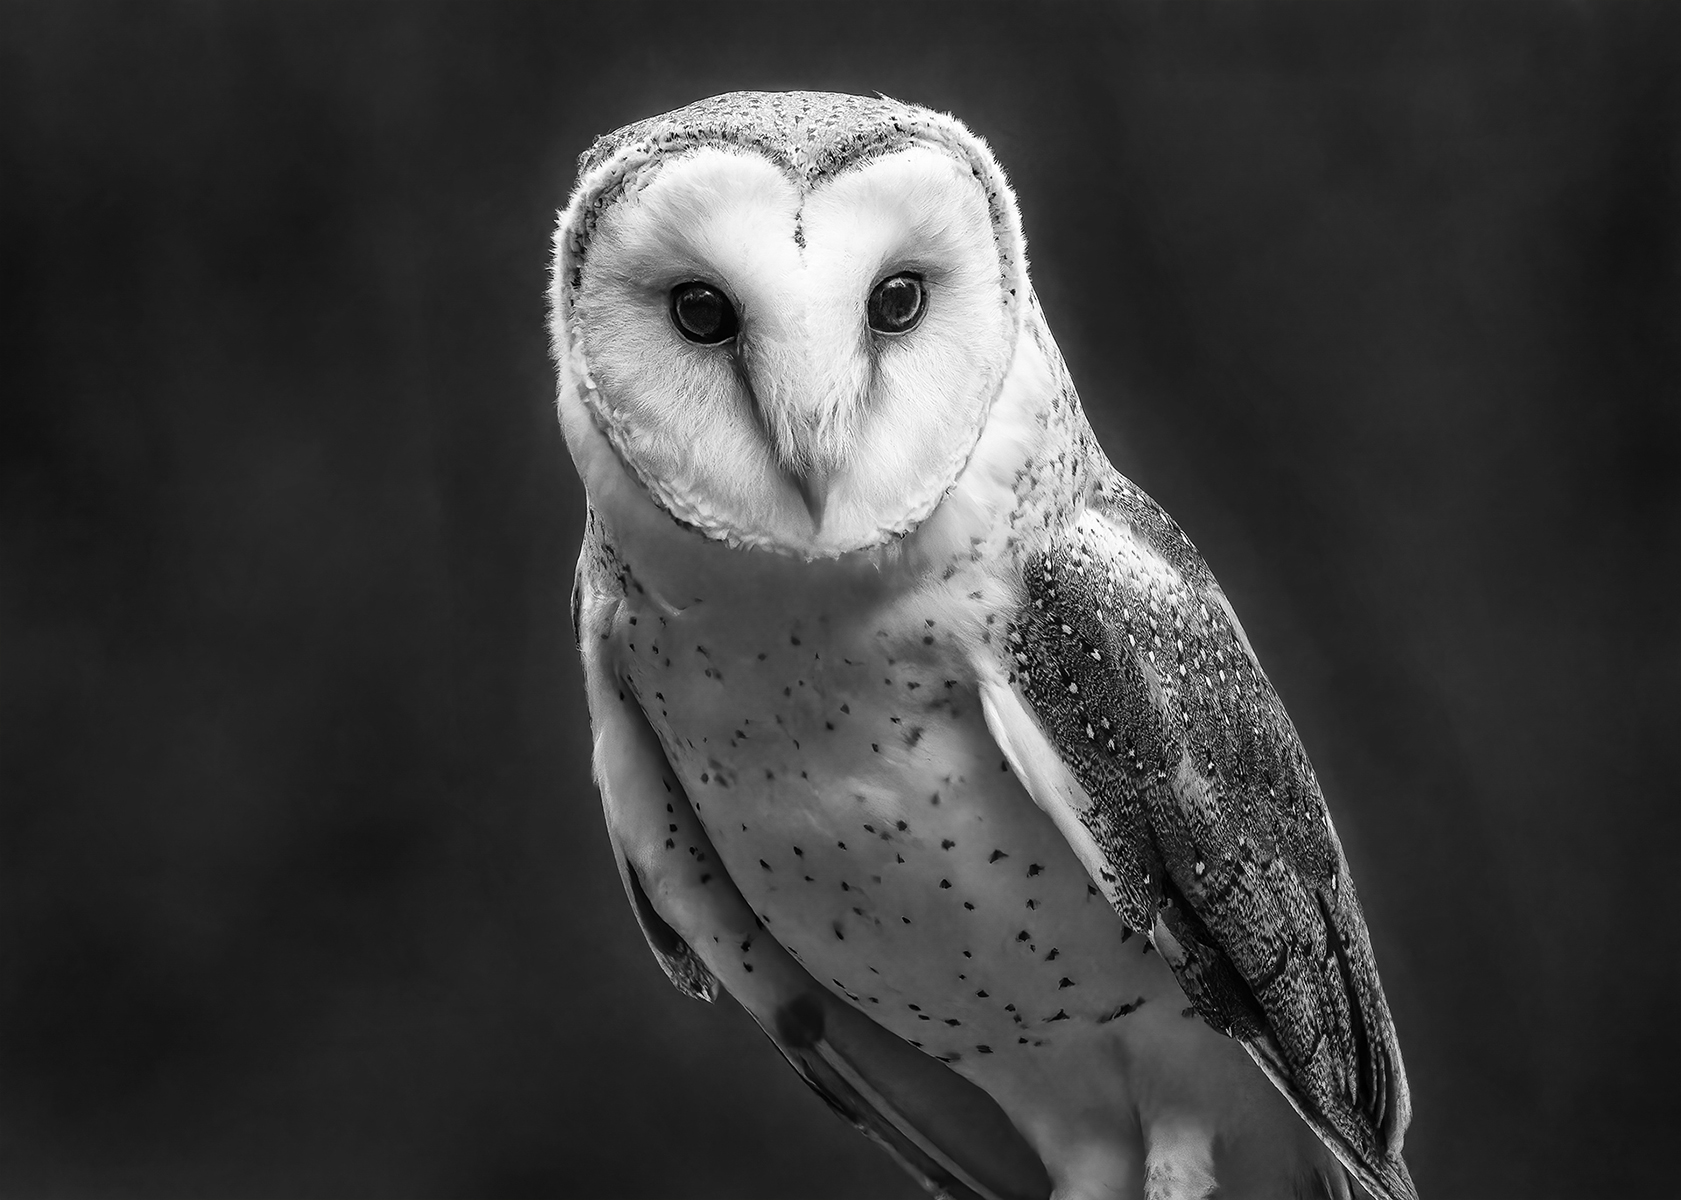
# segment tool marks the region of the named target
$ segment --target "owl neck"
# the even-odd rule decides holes
[[[1045,534],[1083,505],[1096,478],[1110,469],[1090,430],[1060,354],[1035,302],[1029,305],[1015,357],[972,454],[933,512],[903,537],[831,557],[809,558],[774,550],[733,545],[678,522],[649,495],[586,415],[566,419],[567,438],[590,498],[592,512],[638,579],[665,607],[681,612],[696,596],[726,597],[786,588],[787,594],[832,588],[891,592],[917,587],[955,561],[990,562],[1000,573],[1010,573]]]

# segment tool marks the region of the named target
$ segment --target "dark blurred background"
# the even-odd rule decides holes
[[[1019,189],[1039,293],[1109,454],[1186,526],[1230,592],[1323,777],[1364,898],[1416,1097],[1408,1155],[1425,1198],[1672,1196],[1677,994],[1681,295],[1681,7],[1627,3],[1424,6],[202,4],[131,6],[43,3],[2,10],[4,393],[1,409],[0,1193],[7,1197],[913,1197],[913,1185],[809,1094],[736,1007],[687,1002],[662,980],[623,902],[587,769],[589,737],[566,609],[584,502],[553,418],[543,319],[549,232],[589,140],[630,120],[737,87],[876,90],[955,112],[991,141]]]

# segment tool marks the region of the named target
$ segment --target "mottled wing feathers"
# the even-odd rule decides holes
[[[1410,1110],[1398,1044],[1378,979],[1363,916],[1318,784],[1293,726],[1257,662],[1229,605],[1187,537],[1159,506],[1126,480],[1113,474],[1097,490],[1090,508],[1026,562],[1025,603],[1009,633],[1013,683],[1090,801],[1077,815],[1108,865],[1101,880],[1128,925],[1158,932],[1158,943],[1199,1012],[1209,1023],[1239,1039],[1366,1188],[1385,1200],[1415,1195],[1399,1153]]]
[[[1045,1200],[1051,1185],[1038,1158],[987,1094],[939,1062],[877,1025],[816,982],[765,929],[725,870],[637,697],[616,669],[619,606],[628,580],[598,525],[592,520],[579,565],[574,606],[594,735],[594,771],[602,796],[608,831],[637,920],[657,960],[675,985],[686,994],[710,1000],[721,984],[748,1011],[803,1078],[834,1111],[886,1149],[933,1194],[958,1200]]]

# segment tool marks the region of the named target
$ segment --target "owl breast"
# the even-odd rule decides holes
[[[774,600],[697,598],[676,616],[628,600],[619,625],[629,678],[728,873],[769,932],[819,980],[886,1027],[969,1074],[1022,1054],[1047,1057],[1109,1034],[1151,1000],[1177,1014],[1184,1001],[1171,975],[1120,922],[1055,828],[1013,776],[987,729],[971,664],[971,647],[985,648],[1004,617],[988,610],[987,591],[958,575],[944,587],[894,596],[870,579],[776,592]]]

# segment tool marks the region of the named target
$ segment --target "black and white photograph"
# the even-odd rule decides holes
[[[1674,1195],[1681,964],[1681,6],[1662,0],[1423,2],[392,0],[12,0],[0,8],[0,291],[0,1200],[1657,1200]]]

